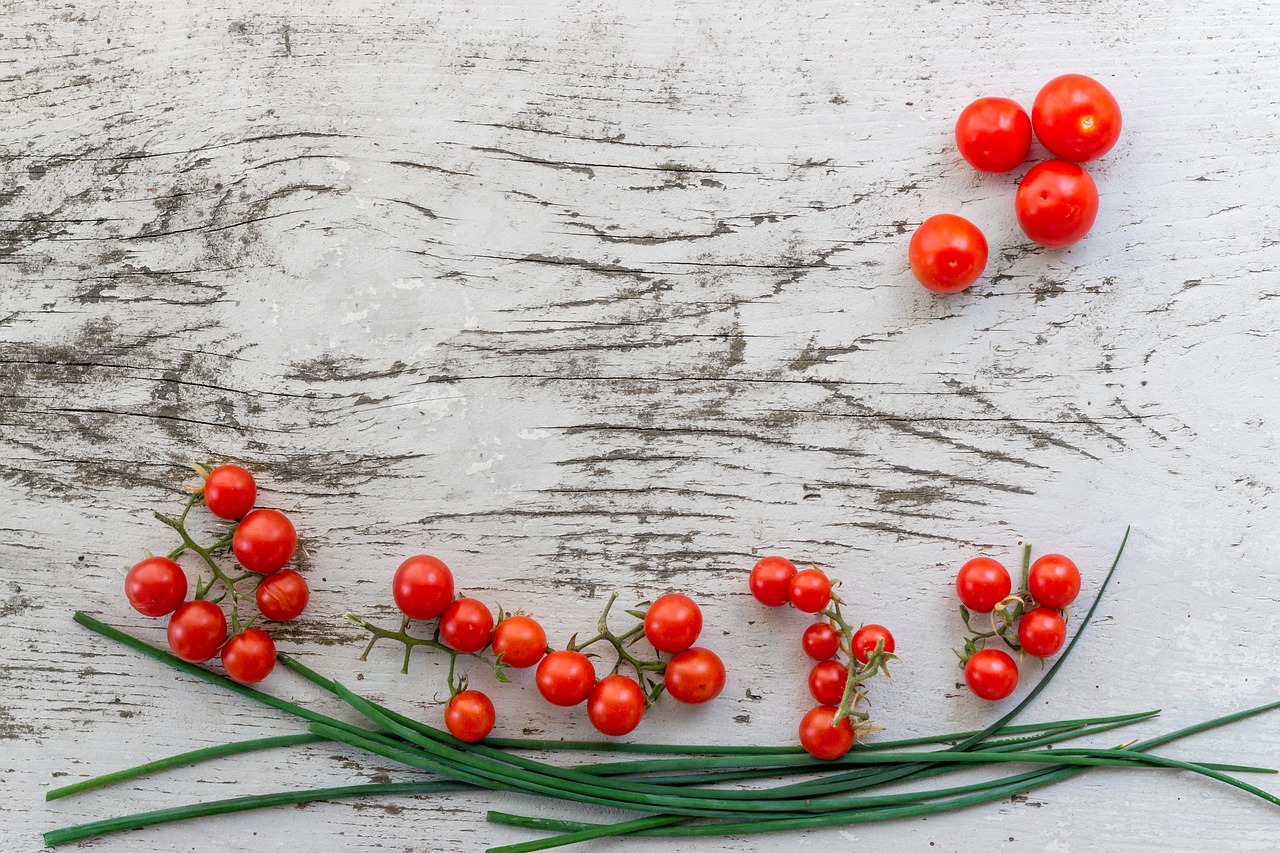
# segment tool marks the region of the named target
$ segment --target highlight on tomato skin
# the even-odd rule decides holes
[[[936,214],[925,220],[912,235],[909,246],[909,264],[912,272],[921,285],[934,292],[947,294],[960,292],[971,286],[984,272],[988,257],[988,244],[980,229],[970,221],[956,214]]]

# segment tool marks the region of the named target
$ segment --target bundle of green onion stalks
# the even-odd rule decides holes
[[[74,618],[81,625],[183,671],[294,716],[309,724],[306,732],[204,748],[49,790],[50,800],[162,770],[250,751],[326,741],[339,742],[426,773],[423,781],[368,784],[241,797],[112,818],[51,831],[44,836],[45,844],[56,846],[99,835],[216,814],[345,797],[422,794],[478,788],[516,792],[637,812],[637,818],[608,824],[538,818],[490,811],[488,820],[548,833],[545,837],[492,849],[488,853],[522,853],[618,835],[667,836],[735,835],[864,823],[934,814],[1007,798],[1101,767],[1179,770],[1209,777],[1280,806],[1280,798],[1241,780],[1236,774],[1277,772],[1266,768],[1175,760],[1149,752],[1172,741],[1280,707],[1278,701],[1116,748],[1049,748],[1069,740],[1118,728],[1155,717],[1156,711],[1015,726],[1010,723],[1052,681],[1088,625],[1123,553],[1123,542],[1099,593],[1063,654],[1034,689],[1010,712],[983,730],[860,744],[840,759],[825,761],[812,758],[797,747],[609,743],[492,738],[472,745],[359,695],[286,656],[279,659],[287,668],[347,703],[366,723],[355,725],[248,687],[180,659],[79,612]],[[965,784],[949,784],[940,778],[932,788],[902,792],[900,783],[946,776],[978,763],[1022,764],[1022,772]],[[661,757],[600,763],[555,763],[527,757],[529,751],[642,753]]]

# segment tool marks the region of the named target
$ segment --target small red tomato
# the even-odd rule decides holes
[[[645,695],[639,684],[631,677],[615,674],[601,679],[592,690],[587,701],[587,711],[590,722],[601,733],[611,736],[621,736],[633,731],[640,723],[645,710]]]
[[[490,734],[494,727],[496,719],[496,712],[493,703],[485,693],[477,690],[464,690],[453,696],[448,703],[444,712],[445,724],[450,733],[463,742],[473,743],[481,740]]]
[[[460,598],[450,603],[441,617],[439,625],[440,639],[444,644],[457,651],[466,653],[477,652],[489,644],[494,628],[494,622],[492,614],[486,605],[474,598]]]
[[[813,660],[820,661],[832,658],[839,649],[840,634],[827,622],[817,622],[807,627],[802,636],[802,646],[806,655]]]
[[[547,639],[544,629],[537,621],[527,616],[515,615],[506,618],[497,624],[491,641],[494,653],[501,656],[502,662],[514,668],[523,669],[538,663],[547,652]]]
[[[1030,567],[1028,577],[1028,588],[1033,599],[1042,606],[1055,609],[1065,608],[1074,602],[1080,591],[1081,585],[1081,577],[1078,568],[1069,558],[1059,554],[1047,554],[1034,561]]]
[[[811,694],[818,703],[824,705],[837,705],[841,701],[848,678],[848,668],[843,664],[834,660],[826,660],[816,663],[813,667],[808,677],[808,684]]]
[[[680,652],[692,646],[699,636],[703,621],[699,606],[690,598],[682,594],[672,593],[658,597],[647,610],[643,621],[645,636],[657,651],[668,653]]]
[[[961,112],[956,124],[955,133],[958,149],[966,161],[980,171],[990,173],[1003,173],[1011,171],[1024,161],[1030,149],[1032,137],[1032,122],[1023,108],[1012,99],[996,97],[983,97],[972,102]]]
[[[273,669],[277,659],[277,652],[273,640],[263,631],[256,628],[249,628],[234,636],[223,646],[221,656],[223,667],[231,678],[240,683],[247,684],[256,683],[264,679]]]
[[[419,555],[406,559],[398,568],[393,579],[393,597],[400,610],[412,619],[425,620],[433,619],[443,613],[453,599],[454,591],[454,578],[446,564],[433,556]]]
[[[1000,700],[1010,695],[1016,688],[1018,681],[1018,668],[1012,657],[1002,650],[994,649],[982,649],[971,655],[964,668],[964,674],[966,682],[973,693],[981,698],[992,701]]]
[[[959,570],[956,580],[956,591],[963,605],[971,611],[978,613],[990,613],[998,603],[1008,596],[1012,587],[1011,577],[1006,569],[996,560],[985,557],[979,557],[968,561]]]
[[[1053,79],[1042,88],[1034,101],[1031,121],[1038,139],[1056,157],[1075,162],[1084,162],[1102,157],[1114,146],[1121,133],[1122,117],[1118,103],[1112,94],[1096,80],[1080,74],[1066,74]]]
[[[1031,610],[1023,615],[1019,621],[1017,633],[1019,642],[1025,651],[1032,656],[1044,658],[1056,654],[1065,645],[1066,635],[1066,622],[1058,611],[1044,607],[1039,607]]]
[[[890,631],[882,625],[872,623],[860,627],[852,636],[851,645],[853,657],[860,663],[866,664],[870,655],[875,649],[878,643],[883,639],[883,652],[892,653],[895,649],[895,641]]]
[[[726,681],[726,672],[722,661],[713,651],[699,647],[694,647],[676,654],[668,661],[664,674],[665,691],[678,701],[688,704],[702,704],[714,698],[722,691]]]
[[[838,707],[832,705],[821,705],[806,713],[799,726],[799,739],[802,746],[808,753],[819,759],[830,760],[844,756],[852,747],[855,740],[855,734],[848,716],[844,718],[837,724],[832,725]]]
[[[825,573],[815,568],[798,571],[792,579],[789,594],[789,600],[795,608],[803,612],[812,613],[821,612],[831,602],[831,584]]]
[[[188,588],[188,581],[181,567],[174,561],[166,557],[154,556],[143,560],[132,567],[126,575],[125,584],[126,597],[135,610],[144,615],[155,617],[171,614],[184,601]]]
[[[579,704],[587,699],[596,682],[595,668],[591,660],[580,652],[569,650],[558,650],[547,654],[538,665],[535,676],[536,685],[542,696],[552,704],[565,707]]]
[[[227,621],[219,606],[207,600],[194,600],[179,606],[170,618],[167,630],[167,637],[170,647],[179,658],[192,663],[204,662],[214,657],[227,637]]]
[[[263,616],[274,621],[287,621],[295,618],[304,611],[309,601],[309,588],[302,575],[290,569],[274,572],[262,578],[257,587],[255,595],[258,607]]]
[[[1099,207],[1098,192],[1092,178],[1078,165],[1061,160],[1051,160],[1036,165],[1028,172],[1019,185],[1015,197],[1015,210],[1020,226],[1032,241],[1050,248],[1062,248],[1078,242],[1087,234],[1095,222]]]
[[[988,257],[988,246],[984,235],[972,222],[959,216],[950,214],[938,214],[925,220],[912,235],[909,245],[909,264],[914,275],[924,287],[934,292],[948,294],[962,291],[974,283],[984,271]]]
[[[751,593],[761,603],[770,607],[780,607],[788,602],[791,582],[796,572],[796,568],[792,562],[780,556],[767,556],[756,563],[751,572],[749,582]]]
[[[240,519],[252,510],[257,496],[256,484],[250,472],[238,465],[228,464],[215,467],[204,481],[204,502],[214,516],[229,520]]]
[[[282,568],[293,556],[297,542],[296,532],[292,523],[283,513],[273,509],[256,509],[245,516],[236,527],[232,541],[232,548],[236,558],[244,568],[259,573],[266,574]]]

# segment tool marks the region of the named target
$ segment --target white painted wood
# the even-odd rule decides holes
[[[894,736],[981,725],[1000,714],[956,687],[953,569],[979,552],[1015,561],[1020,537],[1076,557],[1093,592],[1127,522],[1136,529],[1113,596],[1034,717],[1053,718],[1163,707],[1143,736],[1278,696],[1277,325],[1280,10],[1270,2],[965,3],[488,2],[484,3],[27,3],[0,1],[0,614],[0,791],[6,816],[0,851],[39,849],[39,832],[80,820],[231,795],[408,775],[338,748],[311,747],[205,765],[46,805],[49,786],[204,744],[296,729],[294,723],[105,644],[69,621],[79,607],[162,643],[162,625],[132,613],[120,592],[123,566],[170,541],[148,511],[177,505],[187,458],[242,460],[261,475],[267,502],[293,513],[305,542],[313,609],[277,634],[283,648],[376,696],[436,718],[441,662],[423,656],[403,678],[390,648],[358,663],[360,637],[337,618],[347,607],[390,621],[388,578],[404,555],[429,550],[451,563],[464,590],[544,618],[556,643],[590,625],[610,590],[633,602],[675,588],[705,601],[708,640],[732,667],[724,698],[700,710],[660,706],[635,737],[788,743],[805,705],[798,614],[760,612],[744,589],[753,554],[777,552],[830,568],[857,602],[856,616],[892,626],[903,656],[893,684],[875,688],[876,718]],[[1095,773],[1014,801],[890,825],[700,842],[689,849],[1118,850],[1262,850],[1276,837],[1276,811],[1221,786],[1177,775]],[[977,177],[951,146],[953,116],[976,95],[1008,95],[1028,105],[1041,83],[1065,70],[1092,73],[1114,90],[1126,113],[1123,140],[1095,169],[1103,208],[1091,237],[1070,251],[1037,250],[1022,238],[1011,213],[1015,177]],[[600,818],[594,811],[493,794],[310,805],[151,829],[90,843],[92,850],[473,850],[532,836],[484,823],[486,807]],[[911,282],[904,255],[913,224],[940,211],[962,212],[983,227],[993,248],[989,274],[968,294],[937,299]],[[527,675],[498,690],[501,734],[589,735],[583,716],[539,704]],[[1168,753],[1277,765],[1280,720],[1272,716],[1170,747]],[[268,683],[283,696],[315,696],[283,672]],[[659,850],[663,843],[629,841],[599,849]]]

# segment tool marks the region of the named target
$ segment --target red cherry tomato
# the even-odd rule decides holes
[[[481,740],[490,734],[494,727],[496,719],[495,707],[487,695],[478,690],[464,690],[453,696],[448,703],[444,712],[445,724],[450,733],[463,742],[473,743]]]
[[[167,631],[167,637],[170,647],[179,658],[192,663],[204,662],[214,657],[227,637],[227,621],[221,609],[214,603],[204,600],[194,600],[179,606],[170,618]]]
[[[792,579],[789,594],[789,600],[795,608],[803,612],[816,613],[825,609],[831,600],[831,584],[825,573],[815,568],[798,571]]]
[[[559,650],[547,654],[538,665],[535,676],[536,685],[542,696],[552,704],[565,707],[579,704],[587,699],[596,682],[596,675],[593,662],[579,651]]]
[[[439,628],[440,639],[444,644],[457,651],[466,653],[477,652],[489,644],[494,628],[494,622],[492,614],[486,605],[474,598],[460,598],[450,603],[440,619]]]
[[[996,560],[985,557],[979,557],[968,561],[961,567],[956,580],[956,591],[963,605],[971,611],[978,613],[990,613],[998,603],[1008,596],[1012,587],[1012,582],[1008,571]]]
[[[780,556],[767,556],[756,563],[750,574],[749,584],[752,595],[761,603],[770,607],[780,607],[788,602],[791,582],[797,570],[792,562]]]
[[[143,560],[132,567],[126,575],[125,584],[126,597],[135,610],[144,615],[155,617],[171,614],[184,601],[188,588],[188,581],[181,567],[174,561],[166,557],[155,556]]]
[[[1081,579],[1078,567],[1068,558],[1059,554],[1048,554],[1037,559],[1030,566],[1028,577],[1028,588],[1033,599],[1042,606],[1050,608],[1059,609],[1069,606],[1078,596],[1081,586]]]
[[[1018,187],[1015,197],[1015,210],[1020,226],[1029,238],[1040,245],[1052,248],[1062,248],[1079,241],[1087,234],[1095,222],[1099,207],[1098,193],[1092,178],[1080,166],[1061,160],[1051,160],[1035,165],[1026,175]]]
[[[824,705],[837,705],[841,701],[848,678],[848,668],[843,664],[834,660],[826,660],[817,663],[813,666],[808,677],[808,684],[811,694],[818,703]]]
[[[223,666],[229,677],[238,682],[246,684],[256,683],[264,679],[273,669],[277,659],[276,647],[268,634],[258,628],[249,628],[228,640],[222,649],[221,658]]]
[[[817,622],[807,627],[802,636],[802,646],[806,655],[813,660],[820,661],[832,658],[839,649],[840,634],[827,622]]]
[[[841,757],[851,749],[855,740],[855,734],[848,716],[844,718],[836,726],[831,725],[838,708],[833,705],[823,705],[812,709],[803,717],[799,727],[799,739],[803,748],[816,758],[830,760]]]
[[[980,171],[990,173],[1003,173],[1011,171],[1023,162],[1029,153],[1032,137],[1032,122],[1023,108],[1010,98],[984,97],[971,102],[961,113],[956,123],[955,132],[958,149],[966,161]]]
[[[296,530],[286,515],[274,509],[258,509],[252,511],[239,522],[233,535],[232,548],[236,558],[245,569],[265,574],[281,569],[293,556],[297,543]]]
[[[667,653],[675,653],[690,648],[700,635],[703,619],[698,605],[689,597],[678,593],[662,595],[650,605],[644,618],[644,630],[646,637],[656,650]]]
[[[988,259],[988,246],[984,235],[973,223],[962,217],[950,214],[938,214],[925,220],[913,234],[909,244],[909,264],[914,275],[925,288],[938,293],[956,293],[968,288],[982,275]]]
[[[1058,611],[1044,607],[1039,607],[1031,610],[1023,615],[1019,621],[1017,633],[1019,643],[1028,654],[1042,658],[1052,656],[1061,650],[1066,640],[1066,622]]]
[[[680,702],[688,704],[702,704],[714,698],[724,689],[726,674],[722,660],[713,652],[703,647],[694,647],[676,654],[668,661],[664,674],[664,682],[667,693]]]
[[[547,639],[544,629],[537,621],[527,616],[515,615],[503,619],[495,628],[491,642],[494,653],[502,656],[502,662],[514,668],[527,668],[539,662],[547,652]]]
[[[287,621],[295,618],[304,611],[309,601],[309,588],[303,576],[290,568],[269,574],[260,581],[257,587],[255,596],[258,607],[263,616],[274,621]]]
[[[256,484],[250,472],[237,465],[230,464],[219,466],[213,469],[205,480],[204,489],[204,502],[214,516],[229,520],[239,519],[252,510],[257,496]]]
[[[645,698],[643,690],[635,680],[626,676],[615,674],[601,679],[592,690],[587,701],[587,711],[590,722],[601,733],[611,736],[621,736],[633,731],[640,723],[645,710]]]
[[[872,623],[860,627],[853,635],[851,641],[851,648],[854,659],[860,663],[867,664],[869,656],[875,649],[880,640],[884,640],[883,651],[891,654],[895,649],[895,641],[890,631],[882,625]]]
[[[1118,103],[1112,94],[1096,80],[1080,74],[1066,74],[1053,79],[1040,90],[1033,104],[1032,121],[1037,138],[1056,157],[1075,162],[1084,162],[1102,157],[1114,146],[1121,133],[1122,117]]]
[[[429,620],[441,615],[453,599],[454,591],[454,578],[446,564],[437,558],[427,555],[418,555],[406,559],[398,568],[393,579],[393,597],[400,610],[412,619]]]
[[[984,649],[978,651],[971,656],[965,665],[964,672],[966,682],[973,693],[981,698],[991,701],[1000,700],[1010,695],[1016,688],[1018,681],[1018,668],[1012,657],[1003,651],[996,649]]]

